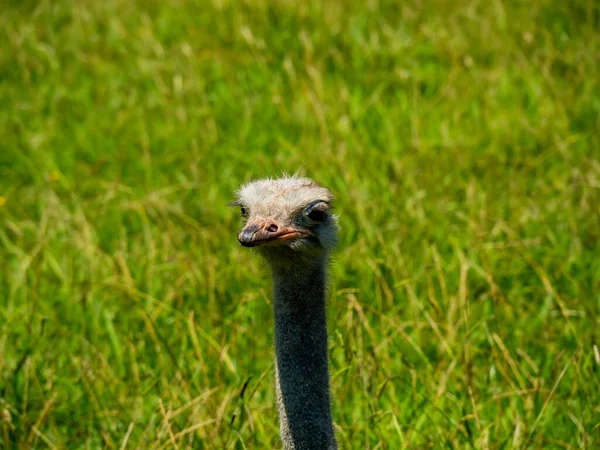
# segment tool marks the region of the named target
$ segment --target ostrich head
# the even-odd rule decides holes
[[[300,259],[321,259],[336,245],[337,219],[331,211],[333,196],[329,190],[321,186],[311,179],[293,176],[276,179],[264,179],[251,182],[241,187],[238,192],[238,199],[232,204],[238,206],[246,223],[238,235],[239,244],[248,247],[256,247],[271,265],[283,268]]]

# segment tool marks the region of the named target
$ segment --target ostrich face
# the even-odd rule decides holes
[[[238,192],[238,199],[232,204],[238,206],[246,223],[238,235],[239,244],[248,247],[257,247],[266,258],[281,256],[286,257],[292,256],[290,252],[301,252],[309,254],[320,254],[333,248],[336,242],[337,218],[331,212],[330,204],[334,199],[330,191],[308,178],[294,177],[275,179],[268,179],[253,181],[241,187]]]

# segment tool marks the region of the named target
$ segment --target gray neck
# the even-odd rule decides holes
[[[337,446],[334,436],[330,407],[328,365],[328,351],[325,307],[325,262],[323,259],[304,271],[273,271],[274,289],[275,337],[276,363],[276,384],[282,442],[285,450],[336,450]]]

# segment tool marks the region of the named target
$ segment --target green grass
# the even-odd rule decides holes
[[[223,449],[266,449],[279,447],[273,380],[270,275],[234,238],[240,225],[237,212],[225,206],[240,183],[254,178],[301,170],[334,191],[343,232],[332,270],[329,316],[333,409],[337,437],[342,449],[451,448],[455,449],[600,448],[600,5],[593,1],[353,1],[339,2],[245,1],[10,1],[0,8],[0,445],[7,449]]]

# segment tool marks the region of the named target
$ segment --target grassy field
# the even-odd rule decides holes
[[[280,447],[274,397],[270,276],[255,257],[237,244],[238,212],[226,206],[240,183],[255,178],[300,170],[335,191],[342,232],[333,267],[329,299],[330,352],[334,422],[341,449],[451,448],[456,449],[600,448],[600,3],[591,0],[487,1],[247,1],[5,0],[0,13],[0,449],[267,449]]]

